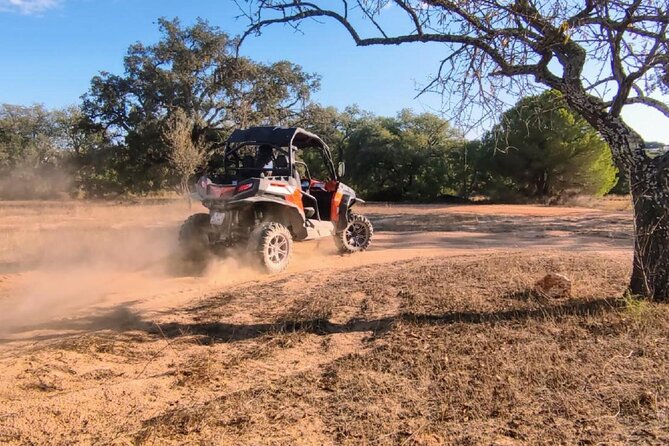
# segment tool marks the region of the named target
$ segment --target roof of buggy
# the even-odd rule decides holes
[[[268,127],[252,127],[244,130],[240,129],[234,130],[228,140],[229,143],[265,143],[283,147],[296,146],[294,147],[301,148],[313,146],[324,147],[324,142],[316,135],[301,128],[287,128],[266,126]]]

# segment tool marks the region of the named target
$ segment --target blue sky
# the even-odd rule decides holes
[[[42,103],[49,107],[59,107],[77,103],[79,98],[87,89],[91,77],[101,70],[122,73],[122,59],[128,46],[137,41],[151,43],[159,38],[156,22],[157,17],[181,17],[183,24],[190,24],[199,16],[233,35],[244,31],[244,19],[234,20],[238,13],[233,1],[224,0],[0,0],[0,102],[18,104]],[[268,62],[285,59],[302,65],[306,71],[319,73],[322,77],[322,86],[315,99],[321,103],[341,108],[354,103],[377,114],[392,115],[403,108],[411,108],[418,112],[440,110],[440,97],[427,95],[414,100],[418,86],[424,85],[437,68],[441,53],[440,45],[418,44],[409,46],[357,48],[342,28],[333,23],[311,23],[304,28],[305,34],[294,33],[289,27],[277,26],[266,30],[261,37],[248,39],[242,50],[243,54],[259,61]],[[669,122],[659,114],[639,105],[625,111],[626,120],[647,139],[669,143]],[[394,20],[390,10],[390,21]]]

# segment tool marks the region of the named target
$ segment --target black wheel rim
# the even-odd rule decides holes
[[[346,240],[350,247],[361,247],[365,245],[368,239],[369,235],[369,231],[367,227],[364,223],[358,222],[354,222],[347,227],[346,234]]]
[[[275,264],[281,264],[288,257],[289,249],[289,244],[287,238],[284,236],[279,234],[273,236],[270,240],[268,244],[268,257],[271,262]]]

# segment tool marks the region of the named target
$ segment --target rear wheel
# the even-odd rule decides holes
[[[290,232],[286,227],[279,223],[271,222],[266,222],[255,228],[251,234],[249,241],[249,251],[252,252],[255,258],[263,269],[270,273],[277,273],[283,271],[288,265],[292,251],[292,246],[293,240]]]
[[[205,259],[209,253],[209,237],[208,233],[210,225],[210,218],[209,214],[200,213],[190,216],[182,225],[179,232],[179,246],[181,255],[183,259],[193,261],[200,261]]]
[[[373,227],[370,221],[365,216],[354,214],[350,214],[347,225],[342,232],[335,234],[334,239],[339,252],[344,254],[364,251],[370,246],[373,235]]]

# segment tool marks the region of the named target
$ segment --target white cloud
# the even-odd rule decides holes
[[[0,0],[0,12],[17,12],[23,14],[37,14],[56,7],[60,5],[61,0]]]

